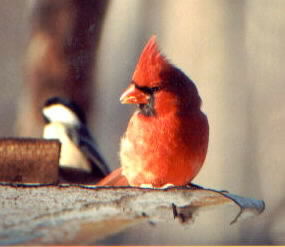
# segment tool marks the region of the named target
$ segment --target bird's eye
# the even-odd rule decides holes
[[[161,88],[157,86],[158,87],[145,87],[139,86],[135,84],[135,87],[143,92],[147,94],[152,94],[160,90]]]
[[[158,87],[153,87],[148,89],[153,93],[158,91],[162,88]]]

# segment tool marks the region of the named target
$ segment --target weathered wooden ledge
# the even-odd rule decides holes
[[[102,187],[75,185],[42,186],[10,185],[0,185],[1,198],[0,203],[0,245],[25,244],[89,244],[136,224],[147,221],[153,222],[166,221],[171,222],[176,221],[185,225],[193,222],[200,209],[213,208],[224,205],[231,205],[237,212],[237,216],[234,221],[241,219],[244,215],[258,215],[263,211],[265,206],[263,201],[238,196],[213,190],[178,187],[166,189],[148,189],[129,187]]]

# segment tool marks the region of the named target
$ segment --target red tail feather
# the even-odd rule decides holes
[[[108,175],[97,183],[96,185],[99,186],[129,186],[129,184],[126,178],[122,175],[121,170],[121,168],[119,168],[115,170]]]

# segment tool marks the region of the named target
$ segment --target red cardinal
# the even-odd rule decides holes
[[[208,144],[209,130],[207,118],[204,113],[200,110],[201,104],[201,100],[196,87],[192,81],[180,70],[173,65],[159,52],[155,36],[149,40],[141,54],[130,85],[123,94],[120,99],[121,103],[126,104],[136,104],[138,107],[130,119],[127,129],[121,140],[120,154],[121,168],[116,170],[101,181],[98,185],[121,186],[125,185],[159,187],[170,185],[180,186],[188,184],[197,174],[202,166],[206,156]]]

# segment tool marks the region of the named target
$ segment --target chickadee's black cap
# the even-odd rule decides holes
[[[86,118],[85,114],[81,108],[80,109],[79,105],[72,101],[65,98],[57,97],[52,97],[48,99],[47,99],[44,105],[44,107],[52,106],[53,105],[63,105],[68,108],[75,113],[83,124],[86,124]]]

